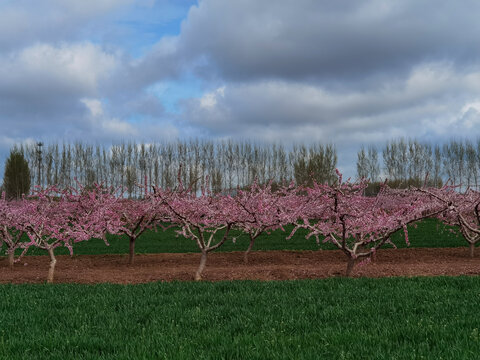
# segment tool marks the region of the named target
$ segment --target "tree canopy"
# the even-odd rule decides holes
[[[8,199],[14,198],[18,199],[24,194],[28,194],[30,190],[30,172],[28,163],[21,152],[15,149],[10,152],[9,158],[6,161],[4,175],[3,189]]]

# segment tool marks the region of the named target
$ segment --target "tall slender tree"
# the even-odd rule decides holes
[[[364,179],[368,178],[368,162],[367,157],[364,146],[363,148],[363,145],[357,154],[357,164],[356,162],[357,170],[357,178],[360,179]]]

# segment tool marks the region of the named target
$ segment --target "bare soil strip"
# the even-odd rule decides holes
[[[100,255],[58,256],[54,283],[84,283],[89,284],[106,282],[125,284],[142,283],[154,281],[192,280],[200,259],[200,254],[188,253],[181,254],[164,253],[156,254],[136,255],[135,265],[128,266],[128,255]],[[210,253],[203,275],[204,280],[210,281],[231,280],[275,280],[324,278],[344,276],[346,267],[346,256],[339,251],[260,251],[251,253],[249,263],[244,265],[242,252],[218,253]],[[480,275],[480,252],[475,258],[469,258],[468,248],[417,248],[415,249],[379,250],[374,261],[368,264],[355,266],[351,277],[431,276],[446,275],[452,276],[465,275]],[[49,256],[27,256],[10,269],[6,258],[0,259],[0,283],[45,283],[49,265]]]

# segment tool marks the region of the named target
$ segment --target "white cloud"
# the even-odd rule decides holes
[[[120,136],[130,137],[138,135],[138,130],[129,123],[125,121],[115,118],[110,119],[104,119],[100,121],[101,128],[105,134],[113,138]]]
[[[98,117],[103,115],[103,107],[101,101],[97,99],[92,99],[85,98],[81,99],[81,101],[88,109],[89,110],[92,117]]]
[[[203,96],[183,103],[183,121],[216,137],[240,137],[271,141],[315,141],[332,142],[340,146],[357,146],[371,142],[383,144],[388,139],[403,136],[423,137],[431,139],[436,136],[462,136],[469,127],[472,131],[469,136],[479,135],[476,126],[480,125],[479,109],[480,84],[473,85],[471,79],[480,76],[480,70],[471,69],[465,73],[457,72],[449,63],[426,63],[413,68],[406,80],[380,84],[377,88],[344,90],[335,91],[314,83],[295,82],[276,80],[241,83],[228,83],[214,91],[206,92]]]
[[[277,0],[273,6],[269,1],[248,0],[240,1],[204,0],[190,9],[188,16],[182,25],[180,44],[182,54],[194,58],[203,57],[209,60],[209,71],[229,81],[254,81],[278,78],[299,81],[315,80],[330,82],[335,85],[354,86],[360,82],[367,86],[371,76],[388,77],[402,77],[418,63],[443,60],[450,61],[459,69],[476,63],[480,58],[477,37],[480,26],[476,15],[480,9],[480,3],[473,1],[428,0],[419,2],[414,0],[392,1],[373,0],[332,2],[313,0]]]
[[[87,42],[72,44],[64,44],[57,46],[39,43],[26,48],[0,57],[0,91],[7,92],[29,93],[33,91],[44,97],[46,93],[56,94],[66,92],[72,92],[80,94],[93,94],[97,89],[100,81],[106,78],[116,70],[119,62],[115,54],[108,53],[98,46]]]
[[[474,133],[480,129],[480,102],[477,98],[477,100],[465,104],[459,112],[458,116],[451,120],[451,127],[456,130],[457,134],[466,131]]]
[[[79,16],[96,16],[120,7],[126,6],[135,2],[135,0],[80,0],[82,1],[74,0],[50,0],[46,2],[57,12]]]
[[[133,3],[133,0],[17,0],[0,2],[0,50],[9,51],[22,48],[36,42],[55,43],[61,41],[71,41],[78,38],[79,34],[90,24],[114,11]]]
[[[88,130],[100,137],[109,137],[116,138],[119,136],[129,137],[138,135],[137,129],[131,124],[126,121],[113,117],[108,116],[108,114],[105,114],[101,100],[93,98],[84,98],[80,100],[88,110],[87,118],[90,125]]]
[[[480,112],[480,100],[478,100],[465,104],[462,108],[462,113],[465,114],[470,111],[473,110]]]
[[[143,118],[139,121],[131,122],[115,116],[109,113],[101,100],[96,98],[84,98],[79,101],[84,105],[87,112],[84,116],[84,127],[78,127],[76,132],[71,135],[81,138],[88,137],[108,141],[116,139],[139,139],[142,141],[159,141],[176,139],[179,135],[179,130],[175,125],[163,118],[157,119],[148,118]]]
[[[224,97],[225,93],[225,86],[224,86],[215,90],[215,91],[204,94],[199,100],[200,106],[203,108],[213,108],[217,103],[217,98],[220,97]]]

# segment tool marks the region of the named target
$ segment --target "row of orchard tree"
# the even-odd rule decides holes
[[[420,186],[428,175],[429,185],[439,187],[448,179],[465,188],[470,187],[478,188],[480,184],[480,138],[474,142],[469,140],[458,140],[452,139],[442,145],[432,145],[428,143],[423,143],[414,139],[400,139],[388,141],[380,153],[375,146],[362,147],[357,155],[357,177],[366,178],[373,182],[379,182],[382,177],[390,180],[391,186],[406,187],[410,185]]]
[[[217,193],[230,189],[247,187],[256,179],[263,184],[272,179],[277,184],[293,181],[303,183],[311,178],[321,182],[331,182],[335,175],[337,156],[334,146],[317,144],[294,146],[288,149],[278,144],[262,145],[251,142],[190,140],[183,141],[156,143],[144,143],[126,142],[108,146],[87,144],[79,142],[69,144],[50,143],[52,144],[32,143],[17,145],[11,150],[23,155],[27,162],[30,170],[30,184],[44,187],[55,184],[61,187],[67,187],[75,184],[75,179],[88,186],[98,183],[113,187],[123,186],[130,197],[142,196],[135,184],[143,183],[146,176],[148,184],[166,188],[173,188],[179,185],[177,174],[181,172],[181,180],[186,184],[191,184],[195,191],[199,190],[201,183],[200,179],[209,178],[210,190]]]
[[[59,189],[52,187],[36,191],[33,196],[24,197],[20,200],[0,199],[0,249],[4,243],[12,266],[16,249],[23,249],[22,255],[32,247],[46,250],[51,258],[47,282],[53,282],[56,263],[55,248],[65,246],[73,253],[76,243],[102,237],[107,243],[105,234],[126,234],[130,245],[129,264],[134,262],[135,242],[145,230],[175,226],[178,234],[195,242],[201,253],[200,263],[195,275],[195,280],[200,280],[207,261],[208,254],[221,246],[227,241],[234,241],[234,233],[241,232],[251,240],[245,258],[260,234],[294,224],[294,229],[287,238],[292,238],[298,229],[306,229],[310,238],[333,244],[346,255],[348,277],[356,262],[368,260],[385,244],[390,242],[390,237],[403,228],[408,245],[407,225],[428,217],[436,217],[450,225],[458,226],[465,239],[470,245],[470,255],[473,256],[475,244],[480,241],[480,192],[469,189],[462,194],[449,185],[439,188],[412,188],[405,190],[393,190],[384,184],[375,198],[362,195],[368,184],[365,179],[355,182],[343,181],[339,172],[333,185],[314,182],[309,186],[283,186],[273,189],[270,183],[261,186],[255,182],[248,189],[240,190],[234,195],[213,194],[204,186],[199,195],[191,188],[184,188],[181,181],[176,189],[163,189],[159,187],[144,185],[142,191],[146,195],[138,200],[127,199],[120,193],[97,185],[92,188],[85,188],[79,184],[75,188]]]

